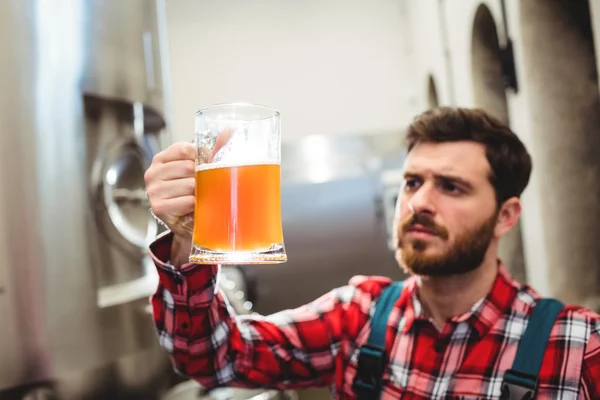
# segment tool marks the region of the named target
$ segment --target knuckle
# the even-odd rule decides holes
[[[178,153],[181,158],[182,159],[186,159],[188,158],[188,154],[186,144],[184,143],[180,143],[178,149]]]
[[[146,190],[147,196],[150,202],[151,201],[152,203],[153,199],[155,202],[158,195],[158,191],[156,187],[156,185],[149,185]]]
[[[144,179],[146,186],[150,185],[154,178],[154,171],[153,164],[145,171],[144,175]]]
[[[162,162],[163,158],[164,160],[169,151],[169,148],[166,148],[157,153],[153,158],[152,164],[157,163],[158,163]]]
[[[183,151],[185,143],[183,142],[176,142],[169,146],[165,151],[169,153],[172,157],[180,157],[183,153]]]
[[[181,145],[180,154],[182,158],[183,159],[190,160],[194,159],[194,153],[193,146],[189,143],[183,142]]]

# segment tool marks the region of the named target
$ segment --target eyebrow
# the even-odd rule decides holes
[[[434,174],[434,178],[437,180],[443,180],[455,183],[469,190],[473,189],[472,183],[460,177],[454,175],[444,174]],[[415,178],[421,178],[421,174],[410,172],[404,172],[404,179]]]

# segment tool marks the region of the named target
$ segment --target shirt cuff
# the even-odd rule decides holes
[[[188,292],[198,290],[206,287],[207,283],[214,281],[219,269],[219,265],[203,265],[191,263],[183,264],[180,268],[176,268],[170,263],[171,255],[171,248],[174,235],[171,231],[167,231],[157,237],[155,241],[149,246],[149,253],[157,269],[159,277],[160,284],[172,293],[182,293],[183,290]]]

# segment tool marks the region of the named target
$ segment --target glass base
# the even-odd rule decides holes
[[[277,264],[287,262],[287,257],[283,243],[278,244],[273,244],[270,248],[251,251],[215,251],[194,244],[190,253],[189,262],[197,264],[217,264],[226,265],[249,264]]]

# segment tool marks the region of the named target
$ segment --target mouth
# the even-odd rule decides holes
[[[437,233],[433,230],[425,227],[421,225],[414,225],[409,227],[406,231],[406,233],[416,237],[430,237],[437,236]]]

